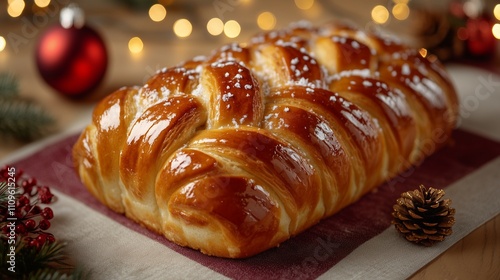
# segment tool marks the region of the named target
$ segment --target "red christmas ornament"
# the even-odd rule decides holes
[[[483,57],[489,57],[493,55],[495,51],[496,45],[496,40],[492,32],[493,22],[491,19],[486,16],[481,16],[477,18],[472,18],[468,19],[465,27],[467,32],[468,37],[467,42],[467,48],[469,52],[472,56]]]
[[[74,97],[80,97],[92,91],[102,80],[105,74],[107,68],[108,58],[105,45],[99,34],[93,29],[85,24],[82,10],[73,4],[61,10],[60,23],[49,28],[41,37],[36,48],[36,63],[39,71],[43,79],[52,87],[65,96]]]

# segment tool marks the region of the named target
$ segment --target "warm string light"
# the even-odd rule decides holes
[[[314,0],[294,0],[296,7],[302,10],[308,10],[312,8],[314,4]]]
[[[239,3],[247,6],[251,4],[253,1],[254,0],[239,0]]]
[[[19,17],[22,13],[25,7],[25,2],[22,0],[9,0],[8,2],[7,13],[12,17]]]
[[[500,23],[495,23],[492,28],[492,32],[494,37],[499,40],[500,40]],[[500,4],[496,4],[493,10],[493,14],[496,19],[500,21]]]
[[[239,23],[237,21],[233,20],[228,20],[224,25],[224,34],[229,38],[234,38],[238,37],[241,31],[241,27]]]
[[[212,18],[207,22],[207,26],[206,26],[208,33],[214,36],[217,36],[223,33],[224,29],[224,25],[223,21],[219,18]]]
[[[2,52],[6,47],[6,41],[4,37],[2,36],[0,36],[0,52]]]
[[[34,1],[35,5],[36,5],[41,8],[46,8],[50,4],[51,0],[36,0]]]
[[[223,32],[226,37],[231,38],[235,38],[239,36],[241,31],[241,27],[239,23],[235,20],[228,20],[228,21],[224,23],[220,18],[211,18],[207,23],[206,28],[209,34],[213,36],[217,36],[222,34]]]
[[[493,10],[493,13],[496,19],[499,20],[500,20],[500,4],[496,4]]]
[[[397,20],[405,20],[410,16],[409,0],[392,0],[392,8],[381,5],[374,6],[371,11],[371,17],[374,22],[378,24],[386,24],[392,15]],[[213,36],[218,36],[223,34],[229,38],[235,38],[239,36],[241,32],[241,25],[235,20],[230,20],[224,23],[220,18],[212,18],[207,23],[206,28],[208,33]],[[161,22],[166,18],[167,12],[166,6],[170,5],[175,0],[157,0],[158,3],[151,6],[148,13],[151,20],[155,22]],[[256,23],[259,28],[266,31],[275,28],[277,19],[275,15],[267,10],[257,15]],[[185,38],[190,36],[194,28],[188,19],[178,19],[173,26],[173,30],[175,35],[180,38]],[[7,0],[7,13],[12,17],[19,17],[27,6],[24,0]],[[308,12],[312,11],[314,7],[318,7],[314,0],[294,0],[295,6],[299,9]],[[139,37],[135,37],[129,40],[128,46],[131,53],[138,53],[142,52],[144,45],[142,41]],[[51,0],[34,0],[34,4],[40,8],[45,8],[50,6]],[[491,31],[495,38],[500,39],[500,23],[496,23],[492,27]],[[496,4],[493,9],[493,16],[500,21],[500,4]],[[6,48],[6,41],[4,37],[0,36],[0,52]],[[253,0],[240,0],[241,4],[248,5],[252,4]]]
[[[257,18],[257,25],[263,30],[271,30],[275,27],[276,23],[276,18],[273,13],[269,12],[270,11],[267,11],[260,13]]]
[[[493,25],[492,30],[493,35],[496,39],[500,40],[500,23],[497,23]]]
[[[129,40],[128,45],[129,51],[134,54],[138,54],[138,53],[142,52],[144,46],[142,40],[138,37],[134,37]]]
[[[179,37],[182,38],[188,37],[192,32],[192,25],[190,21],[186,19],[179,19],[174,23],[173,28],[174,34]]]
[[[387,8],[385,6],[381,5],[378,5],[374,7],[371,12],[371,16],[373,21],[378,24],[382,24],[386,23],[389,18],[389,12]]]
[[[388,8],[382,5],[377,5],[372,8],[371,13],[371,17],[374,22],[378,24],[383,24],[387,23],[389,19],[391,14],[397,20],[401,21],[405,20],[409,17],[410,13],[410,9],[408,5],[409,0],[393,0],[393,5],[390,13]]]
[[[406,20],[408,17],[410,13],[410,10],[407,4],[405,3],[398,3],[393,6],[392,11],[393,16],[398,20]]]
[[[159,4],[155,4],[151,6],[149,10],[149,16],[152,21],[156,22],[160,22],[164,20],[167,14],[167,11],[163,5]]]

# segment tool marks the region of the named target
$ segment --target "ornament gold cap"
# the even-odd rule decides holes
[[[83,27],[85,23],[85,18],[83,10],[76,4],[72,3],[66,7],[61,10],[60,15],[60,23],[62,27],[67,29],[72,27],[79,28]]]

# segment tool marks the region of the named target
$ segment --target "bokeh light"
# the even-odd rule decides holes
[[[25,7],[25,2],[22,0],[13,0],[8,3],[7,11],[8,13],[11,17],[19,17],[22,13]]]
[[[500,40],[500,23],[495,23],[497,24],[494,24],[492,28],[492,32],[495,38]]]
[[[371,16],[373,21],[379,24],[383,24],[386,23],[389,18],[389,12],[386,7],[381,5],[378,5],[374,7],[371,12]]]
[[[297,7],[298,8],[302,10],[307,10],[312,8],[314,4],[314,0],[295,0],[295,4]]]
[[[173,28],[173,30],[176,36],[183,38],[190,36],[190,35],[192,31],[192,25],[190,21],[186,19],[179,19],[174,23]]]
[[[238,37],[241,31],[241,29],[240,25],[237,21],[233,20],[228,20],[224,25],[224,34],[229,38],[234,38]]]
[[[167,11],[163,5],[159,4],[155,4],[151,6],[149,10],[149,16],[153,21],[158,22],[164,20],[167,14]]]
[[[216,36],[221,35],[224,30],[224,24],[222,20],[218,18],[211,18],[207,23],[207,27],[206,25],[207,30],[211,35]]]
[[[134,37],[130,39],[128,45],[129,51],[132,53],[140,53],[143,49],[143,41],[138,37]]]
[[[500,4],[496,4],[493,10],[493,13],[496,19],[499,20],[500,20]]]
[[[263,30],[271,30],[275,27],[276,23],[276,18],[273,13],[269,12],[270,11],[267,11],[260,13],[257,18],[257,23],[260,29],[261,28]]]
[[[398,20],[406,20],[408,17],[410,13],[410,10],[407,4],[403,3],[398,3],[393,6],[392,11],[393,16]]]
[[[479,16],[481,14],[482,10],[482,5],[478,4],[478,1],[465,1],[463,5],[463,11],[465,14],[467,16],[471,18],[475,18]]]
[[[51,0],[36,0],[34,1],[35,5],[36,5],[41,8],[45,8],[46,7],[50,4]]]
[[[6,41],[4,37],[2,36],[0,36],[0,52],[2,52],[6,47]]]

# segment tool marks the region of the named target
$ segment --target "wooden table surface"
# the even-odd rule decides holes
[[[358,5],[349,6],[339,3],[334,6],[330,4],[320,5],[316,4],[315,8],[308,11],[300,11],[293,6],[283,10],[281,1],[256,1],[247,0],[218,11],[214,5],[215,1],[198,8],[194,11],[182,6],[172,6],[163,22],[153,24],[147,16],[147,11],[134,11],[112,2],[89,1],[80,3],[87,14],[87,22],[96,28],[102,35],[107,45],[110,59],[107,74],[101,86],[89,97],[78,101],[67,99],[57,94],[42,81],[36,69],[33,55],[36,38],[49,26],[57,20],[57,16],[47,14],[48,21],[40,23],[28,33],[24,32],[26,23],[33,20],[33,15],[26,15],[23,19],[10,19],[0,5],[0,36],[5,36],[11,32],[26,37],[26,43],[21,45],[15,50],[8,45],[6,49],[0,53],[0,72],[10,71],[15,74],[20,83],[20,93],[39,102],[57,121],[58,131],[66,131],[89,121],[90,113],[97,100],[119,87],[127,85],[141,84],[158,69],[175,64],[196,55],[207,54],[214,48],[231,41],[242,41],[258,31],[255,25],[255,17],[260,11],[269,10],[276,14],[277,28],[285,26],[290,22],[305,19],[318,23],[325,22],[333,16],[350,17],[356,22],[362,24],[367,22],[371,8],[375,2],[357,0]],[[474,231],[413,275],[410,279],[500,279],[500,214],[496,217]],[[242,27],[242,34],[237,39],[229,39],[222,36],[214,37],[206,33],[204,24],[208,19],[221,14],[225,20],[238,19]],[[183,17],[189,18],[193,24],[193,32],[190,37],[183,39],[176,38],[171,29],[174,20]],[[0,159],[29,144],[2,140],[0,147]],[[143,39],[145,46],[142,53],[133,56],[128,50],[127,45],[129,39],[134,36],[139,36]],[[60,4],[66,1],[57,1],[56,9],[60,9]],[[236,3],[238,2],[219,0],[225,3]],[[195,1],[185,1],[191,3]]]

